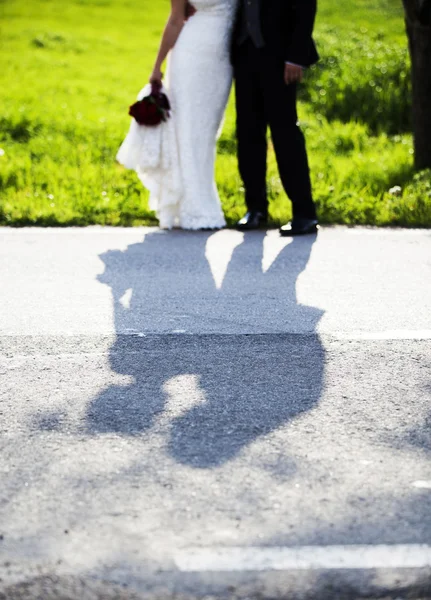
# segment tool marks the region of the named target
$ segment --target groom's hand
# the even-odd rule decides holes
[[[285,64],[284,77],[285,83],[288,85],[292,83],[297,83],[303,81],[303,71],[304,69],[300,66],[288,63]]]

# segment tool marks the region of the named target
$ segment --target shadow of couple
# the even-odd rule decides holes
[[[111,288],[116,337],[108,355],[113,373],[130,376],[133,381],[127,385],[110,384],[87,406],[86,429],[91,435],[112,434],[135,436],[162,430],[166,436],[166,451],[177,461],[195,468],[211,468],[223,465],[259,438],[275,431],[314,407],[321,396],[324,374],[325,352],[316,330],[323,311],[299,303],[297,297],[297,280],[307,266],[316,236],[285,240],[269,232],[172,232],[150,231],[141,243],[133,244],[122,250],[109,251],[100,256],[106,268],[98,280]]]

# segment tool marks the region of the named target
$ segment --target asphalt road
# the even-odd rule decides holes
[[[0,599],[87,600],[160,598],[254,598],[325,599],[370,597],[431,598],[431,232],[335,228],[293,241],[279,238],[276,232],[167,233],[151,229],[91,229],[0,229]]]

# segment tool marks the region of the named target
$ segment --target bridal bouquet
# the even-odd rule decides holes
[[[164,92],[161,84],[153,82],[151,85],[151,89],[150,93],[146,95],[130,106],[129,113],[136,121],[140,125],[152,127],[157,126],[169,119],[171,107],[168,97]]]
[[[139,92],[136,102],[130,108],[131,121],[129,130],[117,154],[117,159],[120,164],[127,168],[135,171],[144,185],[150,192],[150,208],[165,216],[161,220],[162,226],[173,226],[173,215],[183,192],[182,188],[183,184],[181,172],[175,123],[175,106],[171,108],[168,98],[169,92],[159,84],[148,84]]]

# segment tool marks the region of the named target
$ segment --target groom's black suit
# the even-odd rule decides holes
[[[232,47],[232,59],[236,85],[238,155],[240,173],[246,189],[246,202],[249,210],[267,213],[268,206],[266,183],[266,171],[267,149],[266,132],[269,124],[281,179],[286,192],[292,202],[294,217],[316,218],[316,214],[312,196],[309,170],[304,137],[297,124],[296,98],[297,84],[286,85],[284,81],[284,68],[287,61],[307,68],[319,59],[312,37],[316,8],[316,0],[240,0],[240,6],[234,31]]]

